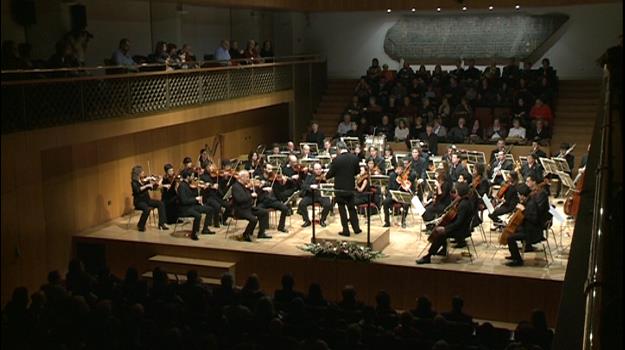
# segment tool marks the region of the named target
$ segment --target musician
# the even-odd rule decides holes
[[[369,159],[368,161],[367,159],[366,165],[368,170],[371,174],[372,175],[382,175],[380,170],[375,164],[373,159]]]
[[[299,203],[298,208],[298,212],[302,217],[304,222],[302,227],[307,227],[311,225],[307,209],[308,206],[313,204],[313,191],[317,188],[320,183],[324,182],[322,174],[322,168],[319,163],[315,163],[313,167],[313,172],[308,174],[301,186],[300,195],[302,198]],[[320,226],[325,227],[327,226],[326,219],[332,207],[331,198],[323,197],[317,192],[314,197],[314,202],[322,205],[322,211],[320,221]]]
[[[352,151],[352,153],[356,155],[359,159],[359,161],[363,161],[365,159],[365,155],[363,151],[362,152],[362,147],[359,145],[356,145]]]
[[[287,164],[282,167],[282,175],[288,179],[285,183],[279,182],[274,185],[274,193],[280,201],[284,202],[294,193],[299,190],[300,177],[300,173],[294,169],[298,163],[297,157],[294,155],[289,155]]]
[[[504,139],[502,138],[501,138],[497,140],[496,149],[492,150],[490,156],[489,160],[489,164],[492,164],[497,158],[498,153],[503,151],[505,155],[506,151],[506,144]]]
[[[140,219],[137,225],[139,231],[144,232],[146,223],[152,208],[157,208],[159,219],[158,228],[162,230],[167,230],[168,228],[165,224],[167,216],[164,204],[160,201],[152,200],[149,194],[149,190],[153,189],[162,184],[162,178],[157,184],[146,180],[145,173],[141,165],[137,165],[133,167],[131,174],[131,183],[133,198],[133,203],[136,210],[141,210],[142,212]]]
[[[164,165],[165,176],[163,178],[161,186],[161,199],[164,204],[167,216],[166,221],[167,224],[175,224],[177,220],[178,216],[178,202],[177,191],[178,181],[177,176],[175,173],[173,165],[168,163]]]
[[[310,159],[314,158],[311,152],[310,147],[308,144],[304,144],[302,147],[302,152],[300,158],[303,159]]]
[[[372,145],[369,149],[369,155],[368,160],[371,159],[374,161],[374,165],[378,167],[379,168],[381,173],[384,174],[385,172],[385,161],[383,157],[379,156],[377,148],[373,146]]]
[[[510,160],[506,159],[505,153],[501,150],[497,155],[497,157],[491,165],[491,174],[490,172],[489,177],[492,183],[498,185],[503,182],[503,177],[500,170],[505,170],[509,171],[513,170],[513,164]]]
[[[450,164],[451,162],[452,154],[457,152],[457,147],[454,145],[449,145],[447,149],[447,153],[442,157],[443,162]]]
[[[202,205],[202,198],[199,194],[197,189],[192,189],[189,183],[193,175],[191,171],[187,169],[182,172],[181,177],[181,181],[178,187],[178,196],[180,205],[179,212],[180,217],[192,217],[194,218],[191,236],[191,240],[198,240],[198,234],[201,218],[201,214],[205,214],[202,232],[200,233],[205,234],[215,234],[214,232],[210,231],[208,227],[210,222],[209,218],[213,215],[212,209],[210,207]]]
[[[451,193],[453,183],[447,172],[444,170],[439,170],[437,173],[436,184],[436,188],[430,203],[425,206],[426,211],[422,215],[423,221],[428,222],[432,221],[438,216],[443,213],[445,209],[452,202]],[[425,228],[429,229],[433,228],[432,224],[427,224]]]
[[[386,146],[384,152],[384,157],[386,168],[390,170],[395,168],[397,162],[394,153],[393,149],[389,146]]]
[[[523,178],[527,178],[528,176],[532,175],[536,178],[542,181],[543,177],[543,170],[542,166],[538,162],[538,156],[532,153],[527,156],[527,163],[522,165],[521,170],[521,174]]]
[[[257,177],[261,175],[262,174],[262,170],[263,160],[260,156],[256,151],[253,151],[248,154],[248,159],[245,163],[244,165],[244,169],[250,172],[252,177]]]
[[[369,202],[369,194],[362,192],[369,192],[371,188],[371,183],[369,173],[370,171],[368,167],[364,165],[360,165],[360,171],[357,177],[356,182],[356,186],[355,188],[358,193],[356,193],[354,198],[354,202],[356,206],[370,203]],[[376,202],[372,199],[372,203]]]
[[[569,151],[570,147],[571,146],[567,143],[562,143],[560,146],[560,151],[558,155],[555,157],[560,158],[564,158],[566,161],[568,165],[570,170],[568,173],[570,176],[572,173],[572,171],[574,167],[574,155]]]
[[[461,174],[467,179],[467,183],[471,181],[471,176],[464,165],[462,164],[459,153],[452,153],[451,158],[451,163],[449,167],[449,176],[452,182],[456,182]]]
[[[329,172],[325,175],[326,179],[335,178],[334,184],[334,188],[341,191],[334,193],[338,207],[342,227],[342,231],[338,235],[346,236],[350,236],[347,213],[349,211],[349,221],[356,235],[362,232],[360,229],[354,199],[355,182],[354,178],[359,172],[359,160],[355,155],[348,153],[347,146],[342,142],[338,142],[337,147],[340,154],[331,162]]]
[[[437,134],[433,131],[433,124],[429,123],[426,126],[426,130],[419,135],[419,139],[426,143],[428,146],[429,151],[431,155],[437,155],[438,147],[438,138]]]
[[[311,124],[311,128],[309,133],[306,136],[305,140],[309,143],[317,143],[317,144],[320,149],[323,145],[325,137],[322,131],[319,130],[319,126],[318,122],[314,121]]]
[[[504,189],[499,191],[505,191],[501,200],[502,200],[492,213],[488,217],[496,224],[500,224],[503,222],[498,218],[502,215],[507,214],[512,212],[518,202],[518,197],[516,191],[516,186],[518,183],[518,176],[516,172],[511,172],[506,186],[507,190]],[[506,185],[502,185],[503,188]]]
[[[454,219],[444,226],[436,226],[432,231],[430,238],[431,245],[426,255],[416,261],[417,264],[426,264],[431,262],[431,256],[437,254],[446,255],[446,246],[445,242],[447,238],[453,238],[458,242],[455,246],[459,248],[467,245],[464,242],[465,238],[470,236],[471,232],[470,224],[474,214],[474,208],[472,203],[468,197],[469,191],[469,185],[465,183],[457,183],[455,189],[452,194],[457,203],[457,213]]]
[[[527,251],[531,250],[531,244],[544,240],[542,231],[544,226],[545,209],[544,202],[540,203],[543,191],[539,191],[534,195],[532,188],[525,184],[519,184],[517,187],[519,202],[516,206],[517,209],[523,211],[523,221],[514,234],[509,236],[507,240],[510,254],[506,259],[511,260],[505,264],[512,267],[523,265],[523,261],[516,242],[520,240],[525,242]],[[536,183],[531,179],[528,183],[533,184],[535,190]],[[548,210],[548,201],[547,203],[547,212]]]
[[[272,155],[280,155],[281,153],[280,149],[280,145],[276,143],[275,142],[272,146]]]
[[[276,191],[277,185],[278,183],[285,184],[288,179],[284,176],[279,180],[276,178],[271,178],[277,176],[271,164],[267,163],[265,166],[264,172],[260,178],[265,184],[262,190],[259,194],[258,205],[259,208],[270,209],[274,209],[280,212],[280,216],[277,231],[288,233],[285,227],[285,221],[287,216],[290,215],[290,208],[278,199]]]
[[[269,225],[269,219],[267,210],[253,205],[254,199],[257,198],[258,194],[250,191],[249,187],[254,186],[250,182],[249,172],[245,171],[240,171],[238,180],[232,185],[232,196],[234,200],[234,213],[236,218],[247,220],[248,224],[243,234],[243,239],[248,242],[252,241],[253,232],[258,222],[259,225],[258,238],[264,238],[268,239],[273,238],[265,233]]]
[[[490,193],[490,183],[485,173],[485,168],[483,164],[478,163],[473,167],[472,180],[470,183],[471,187],[469,196],[472,200],[474,204],[475,214],[473,220],[473,227],[475,227],[482,223],[482,219],[480,213],[485,209],[485,205],[482,199],[484,195]]]
[[[203,148],[204,149],[201,149],[199,154],[197,163],[197,167],[204,169],[205,169],[210,162],[207,151]]]
[[[406,169],[403,162],[398,162],[396,166],[394,171],[389,175],[389,182],[387,187],[387,191],[385,200],[383,201],[384,215],[385,222],[384,227],[390,227],[390,212],[393,205],[395,203],[390,192],[391,190],[396,191],[409,192],[414,190],[412,181],[410,181],[410,185],[406,188],[401,186],[401,177],[405,170]],[[406,219],[410,204],[402,204],[402,219],[401,224],[402,228],[406,228]]]
[[[331,156],[331,157],[336,155],[334,151],[332,149],[332,144],[330,140],[325,140],[323,144],[323,149],[324,150],[320,151],[320,155]]]
[[[190,171],[191,173],[191,175],[196,176],[198,175],[195,170],[193,166],[193,163],[191,157],[187,157],[189,156],[185,157],[184,158],[182,164],[182,169],[179,174],[180,175],[186,170]]]
[[[531,153],[535,154],[536,155],[536,159],[538,162],[540,158],[546,158],[547,156],[547,154],[540,148],[540,144],[538,141],[534,140],[533,142],[532,140],[532,149]]]
[[[411,152],[411,156],[409,160],[410,167],[410,177],[411,181],[416,181],[417,194],[421,200],[423,196],[423,186],[420,185],[428,179],[426,174],[427,168],[427,161],[421,157],[421,153],[420,150],[415,148]]]
[[[293,141],[288,141],[286,150],[288,153],[289,154],[294,154],[296,155],[300,153],[295,147],[295,145]]]
[[[198,178],[206,184],[206,188],[202,191],[203,201],[204,205],[210,207],[213,214],[213,221],[214,227],[219,228],[220,226],[220,216],[222,207],[224,210],[221,220],[221,224],[225,224],[232,210],[232,205],[223,199],[223,194],[220,190],[224,185],[223,183],[225,179],[219,176],[219,172],[214,163],[210,163],[206,168],[205,172]]]

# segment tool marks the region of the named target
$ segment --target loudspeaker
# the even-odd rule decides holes
[[[86,6],[78,4],[70,6],[70,10],[71,26],[72,31],[77,31],[84,30],[87,26],[87,19]]]
[[[35,0],[13,0],[11,4],[11,12],[14,20],[20,25],[24,26],[28,26],[36,24]]]

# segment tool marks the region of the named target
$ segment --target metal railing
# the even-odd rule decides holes
[[[40,71],[42,70],[19,71],[20,74],[72,72],[82,72],[88,69],[89,75],[69,77],[20,80],[5,79],[8,75],[19,73],[2,71],[2,133],[64,125],[72,123],[110,118],[135,116],[145,113],[162,112],[177,108],[204,104],[224,100],[291,89],[296,85],[299,71],[303,69],[318,74],[306,74],[304,85],[313,86],[325,80],[325,61],[318,55],[302,56],[276,57],[272,63],[246,64],[165,71],[164,70],[147,72],[106,74],[112,67],[96,67]],[[215,64],[220,61],[208,61]]]

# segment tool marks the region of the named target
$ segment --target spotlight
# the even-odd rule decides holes
[[[386,11],[387,13],[391,13],[392,11],[389,7]]]
[[[494,8],[492,5],[488,7],[488,8],[491,12]]]
[[[437,7],[436,10],[437,12],[441,12],[441,8],[439,7]]]
[[[518,10],[520,9],[520,5],[515,5],[515,9]]]
[[[412,8],[411,10],[412,12],[416,12],[416,8]]]
[[[466,5],[465,7],[464,5],[462,8],[462,11],[466,11],[467,9]]]

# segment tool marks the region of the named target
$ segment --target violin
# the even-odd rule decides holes
[[[370,173],[364,173],[359,175],[358,175],[356,179],[356,184],[359,186],[361,186],[365,180],[369,180],[370,175],[368,174]]]
[[[263,181],[259,179],[250,179],[245,186],[247,188],[251,190],[256,190],[254,189],[260,188],[264,185],[264,181]]]
[[[153,188],[151,189],[156,189],[159,185],[162,179],[161,177],[153,175],[149,175],[151,176],[145,176],[142,178],[140,178],[140,182],[144,184],[148,184],[148,183],[153,185]]]
[[[480,185],[481,181],[481,175],[477,174],[479,175],[474,176],[473,180],[471,185],[474,190],[477,190],[477,187]]]
[[[404,171],[400,174],[399,179],[400,184],[402,189],[411,193],[412,193],[410,180],[408,179],[410,172],[412,161],[410,161],[410,162]]]
[[[315,175],[315,181],[318,182],[325,182],[326,180],[325,174],[322,173],[321,175]]]
[[[272,171],[266,175],[267,180],[271,182],[277,181],[282,183],[286,181],[288,178],[282,174],[279,174]]]

